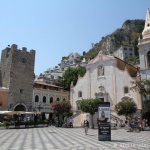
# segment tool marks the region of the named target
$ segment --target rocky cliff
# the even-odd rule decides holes
[[[106,36],[107,37],[102,37],[102,38],[99,42],[99,43],[94,44],[92,48],[82,57],[84,57],[88,59],[90,58],[94,58],[98,53],[100,51],[101,51],[105,54],[112,54],[118,48],[122,45],[130,46],[134,46],[136,51],[137,56],[138,54],[138,49],[137,47],[139,35],[140,37],[143,30],[145,21],[146,20],[127,20],[123,23],[122,27],[116,30],[112,33],[111,34]]]

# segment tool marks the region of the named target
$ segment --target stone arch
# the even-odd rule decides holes
[[[26,105],[22,103],[19,103],[14,106],[14,111],[27,111],[27,109]]]
[[[120,99],[123,101],[133,101],[133,98],[129,97],[130,96],[125,96]]]

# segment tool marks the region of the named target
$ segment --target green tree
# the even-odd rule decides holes
[[[78,99],[77,104],[80,110],[86,113],[90,113],[91,117],[92,128],[94,128],[93,115],[96,114],[94,113],[98,111],[98,107],[100,100],[96,98],[97,99],[91,99],[93,98],[89,99],[85,99],[79,100]]]
[[[87,54],[85,53],[87,52],[83,51],[83,55]]]
[[[135,103],[132,101],[123,101],[119,102],[119,103],[115,105],[115,110],[116,112],[119,116],[122,115],[126,117],[129,117],[137,111],[137,107]]]
[[[150,95],[150,80],[146,79],[145,80],[135,81],[131,81],[132,86],[131,86],[130,90],[132,90],[136,92],[139,92],[142,96],[144,101],[145,100],[150,100],[149,96],[147,95]]]
[[[139,92],[142,96],[142,112],[141,110],[142,117],[146,119],[149,118],[150,121],[149,113],[150,115],[150,80],[148,79],[145,80],[135,81],[130,82],[132,83],[132,85],[130,89],[136,92]]]
[[[85,67],[81,67],[75,68],[68,67],[68,69],[64,72],[63,77],[63,85],[64,89],[71,91],[70,90],[70,86],[73,81],[73,85],[75,85],[78,79],[79,74],[81,77],[84,76],[85,72],[86,72],[86,68]]]
[[[139,63],[139,57],[137,56],[129,56],[126,61],[128,63],[132,65],[140,64]]]

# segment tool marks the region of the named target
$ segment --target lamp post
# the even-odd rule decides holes
[[[43,108],[42,103],[43,102],[38,102],[37,107],[39,111],[39,113],[42,108]]]

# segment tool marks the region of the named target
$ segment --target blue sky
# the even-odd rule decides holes
[[[83,51],[87,52],[91,48],[91,44],[99,42],[103,36],[105,36],[111,33],[118,28],[120,28],[125,20],[132,19],[145,19],[146,11],[150,6],[150,0],[0,0],[0,50],[4,49],[8,45],[17,44],[18,48],[27,47],[28,50],[32,49],[36,50],[35,67],[35,74],[38,75],[42,73],[48,69],[48,68],[52,68],[60,63],[63,56],[68,56],[72,52],[77,52],[82,55]]]

